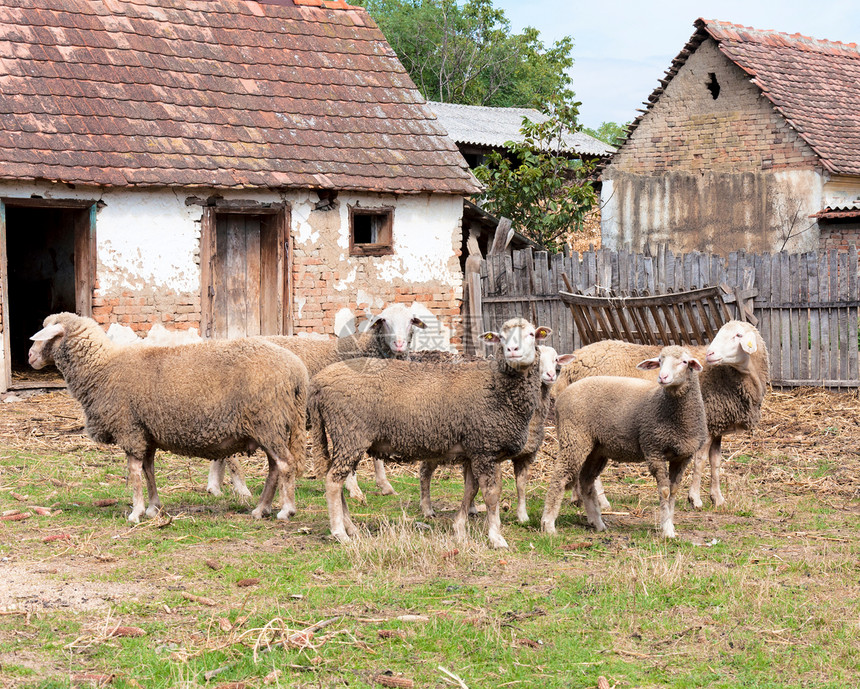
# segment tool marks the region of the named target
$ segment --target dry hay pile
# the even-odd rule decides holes
[[[764,490],[799,492],[817,491],[840,503],[860,499],[860,395],[856,392],[831,392],[821,389],[800,388],[788,391],[770,391],[765,399],[761,423],[754,432],[725,436],[723,444],[724,472],[730,483],[737,480],[752,480]],[[0,446],[42,454],[61,453],[100,449],[84,434],[84,416],[80,405],[63,390],[29,397],[19,401],[0,404]],[[549,478],[556,451],[555,428],[549,425],[544,444],[532,469],[533,483],[545,483]],[[618,477],[648,475],[643,466],[613,466],[609,480],[614,482]],[[389,465],[388,472],[394,475],[417,476],[418,465]],[[262,471],[262,463],[246,460],[242,462],[246,472]],[[364,478],[371,479],[371,464],[365,460],[359,468]],[[459,476],[459,468],[451,467],[448,475]],[[505,473],[510,476],[510,464],[506,463]],[[731,461],[745,455],[744,461]],[[443,468],[438,475],[445,476]]]

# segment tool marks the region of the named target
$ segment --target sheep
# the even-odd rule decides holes
[[[250,513],[257,519],[270,513],[274,490],[279,483],[282,506],[276,518],[287,519],[295,513],[295,480],[304,466],[308,372],[296,355],[265,342],[251,339],[203,342],[170,347],[123,346],[113,343],[95,321],[68,312],[47,316],[43,329],[34,335],[28,362],[37,370],[54,362],[66,381],[70,393],[84,407],[87,433],[97,442],[119,445],[126,453],[133,503],[129,521],[137,524],[144,511],[142,476],[146,479],[149,505],[144,512],[152,518],[161,508],[154,477],[155,449],[211,459],[223,458],[240,451],[252,452],[259,447],[267,454],[269,470],[258,506]]]
[[[762,404],[769,381],[769,358],[766,345],[759,331],[751,324],[735,320],[724,323],[708,347],[691,347],[691,353],[705,362],[700,382],[708,423],[709,440],[695,457],[688,500],[697,510],[703,506],[700,494],[702,476],[705,460],[709,458],[711,473],[710,496],[714,505],[718,507],[726,503],[720,489],[721,444],[723,435],[744,430],[752,430],[758,425]],[[617,375],[653,379],[653,372],[636,370],[635,363],[641,359],[657,355],[660,348],[617,341],[602,341],[584,347],[574,352],[575,360],[564,367],[552,394],[557,396],[571,382],[593,375]],[[601,505],[605,509],[609,508],[599,478],[596,484]]]
[[[529,425],[528,439],[520,455],[513,458],[513,462],[517,493],[517,520],[523,524],[529,521],[526,505],[526,488],[528,481],[529,469],[543,441],[545,429],[545,422],[552,401],[550,391],[558,376],[561,367],[573,360],[573,355],[559,355],[555,349],[547,345],[539,345],[538,349],[539,353],[539,371],[542,384],[540,402],[533,415]],[[420,503],[423,515],[428,518],[436,517],[430,498],[430,485],[433,474],[440,462],[427,460],[421,463],[420,472]],[[469,508],[469,514],[478,514],[472,503]],[[463,469],[469,470],[467,463]]]
[[[260,336],[261,339],[290,351],[300,358],[305,365],[311,378],[331,363],[361,357],[385,358],[406,356],[414,328],[426,328],[424,321],[415,315],[403,304],[397,303],[390,305],[369,320],[367,331],[358,335],[353,334],[333,339],[329,338],[321,339],[299,336]],[[211,463],[207,490],[215,495],[220,494],[220,486],[223,480],[227,459]],[[374,460],[376,483],[383,495],[397,494],[386,477],[383,460]],[[364,497],[353,471],[346,485],[352,498],[363,501]],[[230,465],[234,489],[241,495],[244,481],[237,482],[237,464],[234,460]]]
[[[320,473],[325,472],[325,490],[332,535],[339,541],[348,541],[356,532],[343,493],[343,482],[364,453],[409,462],[441,458],[453,462],[468,462],[482,492],[487,509],[489,540],[494,547],[508,547],[500,531],[499,504],[500,479],[499,462],[521,454],[528,437],[529,423],[540,400],[540,382],[536,343],[550,335],[550,328],[534,326],[524,319],[507,320],[499,332],[483,333],[483,340],[502,344],[504,356],[494,360],[458,364],[368,359],[358,359],[333,364],[313,377],[309,394],[309,407],[316,464]],[[467,483],[461,507],[454,520],[453,529],[459,538],[465,537],[466,512],[477,490],[475,482]]]
[[[663,537],[675,538],[674,517],[675,494],[687,464],[707,439],[706,417],[697,376],[703,366],[683,347],[669,346],[662,349],[658,357],[644,360],[637,365],[641,369],[660,369],[657,382],[614,376],[587,377],[571,384],[556,398],[557,428],[559,451],[546,497],[541,523],[542,532],[553,533],[565,488],[572,484],[577,487],[589,522],[598,531],[605,531],[594,483],[609,459],[621,462],[647,462],[650,472],[657,481],[660,497],[660,523]]]
[[[145,338],[140,338],[132,328],[115,323],[111,323],[106,334],[111,341],[118,344],[148,346],[170,346],[202,341],[197,329],[169,330],[157,322],[152,325]],[[218,497],[222,494],[221,487],[224,478],[225,468],[229,468],[232,487],[237,496],[244,500],[248,500],[253,496],[247,487],[242,469],[240,464],[234,455],[221,460],[213,460],[210,464],[210,468],[207,486],[207,492]]]

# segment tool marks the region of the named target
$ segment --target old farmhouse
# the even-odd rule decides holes
[[[28,340],[46,314],[66,309],[145,330],[158,321],[170,327],[197,327],[205,337],[229,337],[255,333],[332,332],[336,312],[344,307],[359,313],[395,300],[422,302],[443,319],[458,314],[463,283],[459,259],[463,197],[479,189],[464,160],[439,124],[367,12],[338,0],[214,0],[1,0],[0,5],[0,281],[2,300],[0,390],[9,388],[13,364],[25,363]]]
[[[723,254],[736,249],[797,252],[843,247],[860,242],[860,52],[856,44],[846,44],[698,19],[694,35],[673,62],[641,113],[630,127],[630,135],[603,172],[602,246],[618,249],[629,243],[635,251],[664,241],[677,251],[704,250]]]

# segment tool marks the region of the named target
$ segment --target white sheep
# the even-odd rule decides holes
[[[698,373],[703,367],[684,347],[670,346],[662,349],[659,357],[645,360],[637,364],[640,369],[660,369],[657,382],[622,377],[606,376],[587,377],[571,384],[556,397],[556,408],[559,451],[547,493],[541,524],[542,531],[553,533],[565,488],[572,483],[577,487],[589,522],[598,532],[605,529],[594,483],[609,459],[620,462],[647,462],[650,471],[657,481],[660,497],[660,523],[663,536],[671,539],[676,535],[673,522],[676,490],[680,484],[685,466],[707,439],[705,412],[699,386]]]
[[[269,469],[260,500],[252,515],[257,519],[269,513],[275,489],[279,485],[282,507],[277,517],[284,520],[295,513],[295,480],[304,467],[305,449],[306,399],[308,380],[307,369],[294,354],[263,341],[252,339],[202,342],[171,347],[130,346],[113,344],[95,321],[67,312],[46,317],[43,329],[31,337],[34,341],[29,353],[29,362],[36,370],[54,362],[66,381],[70,393],[84,407],[87,433],[97,442],[119,445],[126,453],[134,504],[128,519],[136,524],[145,510],[141,478],[145,477],[149,502],[145,515],[154,516],[161,508],[154,477],[154,461],[156,449],[213,460],[239,452],[254,452],[259,446],[267,455]]]
[[[499,333],[483,333],[484,340],[501,344],[504,355],[495,360],[458,364],[370,359],[357,359],[333,364],[313,377],[308,400],[317,473],[325,473],[325,488],[332,535],[343,542],[356,533],[342,490],[345,479],[365,452],[376,458],[389,458],[407,462],[444,458],[452,462],[468,461],[486,502],[489,539],[494,547],[508,547],[500,531],[499,502],[500,481],[499,462],[520,455],[528,438],[529,423],[540,401],[540,380],[535,343],[551,334],[548,328],[534,326],[520,318],[506,322]],[[457,537],[464,537],[468,507],[477,489],[473,482],[465,488],[463,501],[453,523]]]
[[[751,324],[734,320],[723,325],[707,347],[690,347],[691,354],[705,362],[700,383],[708,424],[709,439],[694,459],[692,476],[688,499],[694,507],[701,508],[701,479],[706,459],[710,460],[711,477],[710,495],[715,507],[724,504],[725,500],[720,489],[721,444],[723,435],[755,428],[759,422],[762,404],[769,381],[769,358],[766,345],[758,330]],[[636,369],[637,361],[658,355],[659,347],[609,340],[588,345],[574,352],[574,361],[565,366],[552,393],[556,397],[572,382],[592,375],[619,375],[654,380],[653,372]],[[609,508],[599,478],[596,485],[603,509]]]

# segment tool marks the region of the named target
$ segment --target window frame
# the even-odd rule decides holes
[[[394,207],[386,206],[368,208],[356,206],[349,206],[349,256],[377,256],[390,255],[394,253],[393,232]],[[377,239],[379,239],[380,232],[383,236],[383,241],[378,241],[374,243],[355,243],[355,216],[384,216],[384,220],[379,229]]]

